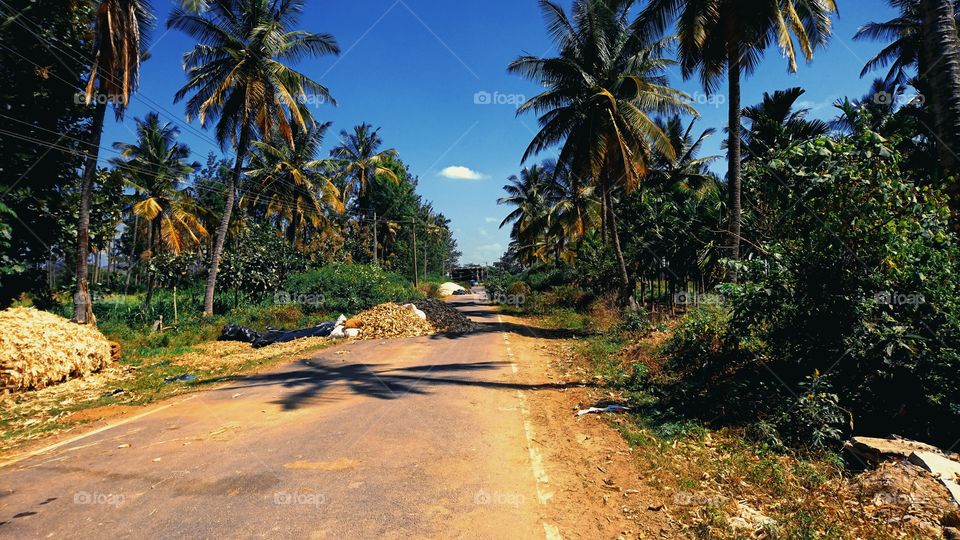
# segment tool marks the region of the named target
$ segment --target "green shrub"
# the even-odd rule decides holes
[[[301,305],[305,311],[325,311],[332,314],[340,313],[351,314],[385,302],[397,302],[422,299],[424,295],[413,288],[400,276],[373,265],[345,264],[332,264],[319,269],[292,275],[286,280],[284,293],[289,296],[288,301]]]

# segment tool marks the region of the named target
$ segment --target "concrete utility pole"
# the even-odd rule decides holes
[[[412,223],[413,247],[412,251],[413,253],[413,268],[414,286],[418,288],[419,284],[417,254],[416,229],[416,220],[414,217],[411,222]]]
[[[372,210],[373,222],[373,259],[374,265],[379,265],[378,260],[378,250],[377,227],[377,217],[376,210],[374,209]]]

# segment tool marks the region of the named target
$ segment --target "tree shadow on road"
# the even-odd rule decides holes
[[[429,394],[432,387],[449,386],[463,386],[507,390],[524,390],[528,391],[551,390],[584,386],[579,383],[521,384],[484,379],[474,375],[508,366],[510,362],[492,361],[430,365],[396,368],[380,365],[372,366],[361,363],[333,364],[318,361],[302,360],[296,364],[296,368],[244,377],[225,377],[205,383],[236,381],[218,392],[228,393],[243,389],[274,386],[290,390],[274,401],[285,410],[294,410],[321,401],[337,400],[337,394],[328,391],[335,385],[354,395],[362,395],[385,400],[401,399],[406,396]]]

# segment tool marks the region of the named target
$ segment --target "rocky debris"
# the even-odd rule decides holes
[[[853,437],[844,444],[844,450],[870,464],[875,465],[883,461],[906,459],[915,451],[942,453],[939,449],[931,445],[898,437],[888,438],[860,437]]]
[[[910,462],[921,467],[929,472],[939,479],[946,489],[950,492],[951,496],[956,503],[960,505],[960,463],[949,459],[938,453],[918,451],[912,453],[908,458]]]
[[[385,303],[374,307],[358,314],[353,318],[361,323],[360,328],[344,330],[348,338],[355,330],[362,339],[385,339],[403,337],[413,337],[427,335],[434,332],[434,328],[429,322],[418,317],[416,313],[397,304]]]
[[[417,307],[424,312],[428,321],[438,332],[449,333],[462,333],[472,331],[477,326],[462,313],[445,302],[433,299],[428,299],[417,303]]]

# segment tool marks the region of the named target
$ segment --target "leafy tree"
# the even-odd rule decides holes
[[[805,92],[802,88],[794,87],[786,90],[776,91],[772,94],[765,92],[761,103],[744,108],[742,116],[749,124],[742,129],[742,147],[747,151],[744,160],[761,159],[767,154],[800,142],[827,135],[830,130],[830,125],[824,121],[807,119],[810,108],[795,109],[796,102]]]
[[[277,3],[264,0],[232,0],[212,3],[200,14],[178,8],[171,12],[167,25],[185,32],[198,41],[194,49],[184,55],[184,65],[189,81],[176,93],[175,100],[179,101],[192,94],[186,105],[188,119],[198,116],[203,126],[208,120],[217,122],[216,137],[222,146],[234,146],[236,160],[226,190],[226,206],[214,239],[206,288],[204,314],[212,315],[218,269],[229,226],[236,190],[251,143],[259,135],[274,133],[275,128],[291,144],[293,136],[291,124],[297,123],[305,131],[313,121],[306,106],[297,96],[310,96],[333,103],[328,89],[283,63],[319,55],[340,53],[333,36],[292,29],[303,10],[303,0],[293,0]]]

